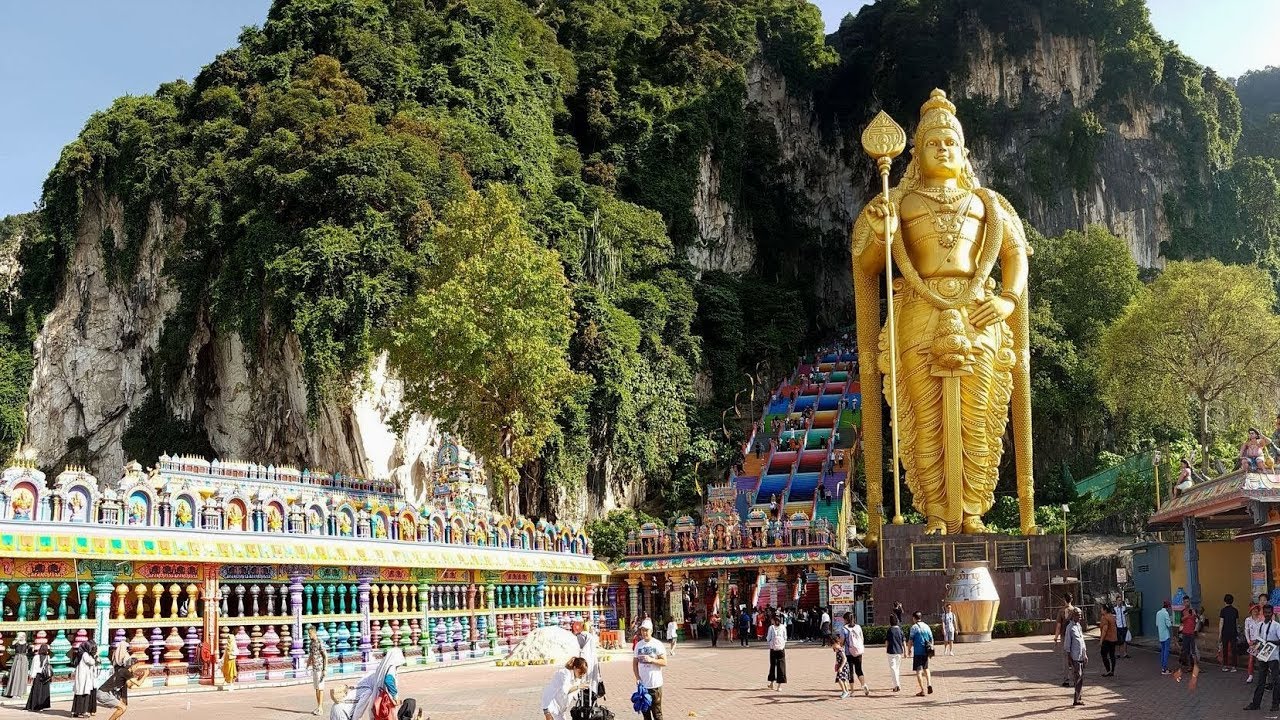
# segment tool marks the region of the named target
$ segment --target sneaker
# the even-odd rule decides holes
[[[1172,674],[1171,671],[1167,670],[1162,670],[1161,675],[1167,676]]]
[[[1073,706],[1083,706],[1085,702],[1081,701],[1073,701]]]
[[[1071,683],[1067,681],[1064,680],[1061,684],[1062,687],[1070,687]]]
[[[863,686],[864,696],[865,696],[869,697],[870,693],[869,687],[865,684]]]
[[[1259,705],[1250,704],[1244,707],[1243,710],[1248,711],[1253,711],[1261,709]]]
[[[1230,670],[1228,667],[1224,666],[1223,666],[1220,668],[1221,672],[1229,672]]]
[[[933,689],[931,685],[930,684],[927,688],[929,694],[931,694],[933,693]]]
[[[1247,684],[1251,684],[1253,681],[1253,676],[1254,675],[1250,674],[1246,677],[1245,682]]]
[[[900,692],[900,687],[894,687],[892,691],[896,693],[896,692]]]
[[[849,697],[849,692],[847,691],[842,691],[840,695],[840,699],[845,699]]]
[[[1229,668],[1232,673],[1238,672],[1238,668],[1237,668],[1233,666]]]

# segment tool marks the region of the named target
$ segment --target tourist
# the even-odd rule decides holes
[[[1118,657],[1128,659],[1129,655],[1127,649],[1128,639],[1129,641],[1128,632],[1127,614],[1128,606],[1122,592],[1118,596],[1113,609],[1116,623],[1117,633],[1117,648],[1124,652]]]
[[[237,646],[235,642],[234,636],[228,634],[225,646],[221,667],[222,672],[225,683],[232,686],[229,690],[234,688],[234,684],[237,680],[238,672],[236,659],[237,655]]]
[[[669,644],[668,654],[673,657],[676,648],[678,636],[678,628],[674,616],[670,616],[665,629],[666,639]]]
[[[51,657],[48,643],[41,643],[33,652],[29,669],[32,680],[32,685],[24,708],[29,711],[40,712],[50,707],[50,684],[52,676],[52,671],[50,663]]]
[[[605,695],[605,687],[603,682],[599,660],[599,639],[590,626],[578,617],[571,622],[571,627],[578,644],[580,657],[587,661],[588,667],[587,680],[590,686],[584,693],[588,701],[587,705],[594,704],[595,699],[603,699]]]
[[[892,609],[891,614],[897,618],[900,625],[905,617],[905,611],[901,602],[895,602]]]
[[[827,608],[823,608],[821,616],[819,632],[824,646],[833,639],[831,631],[831,617]]]
[[[834,643],[832,646],[836,660],[835,661],[835,680],[839,685],[841,689],[840,699],[845,699],[849,697],[850,693],[850,686],[849,682],[850,674],[850,664],[842,646]]]
[[[1259,625],[1257,638],[1250,650],[1250,654],[1257,655],[1257,680],[1250,705],[1246,706],[1244,710],[1258,710],[1269,681],[1272,686],[1272,694],[1271,711],[1280,710],[1280,677],[1276,677],[1280,670],[1280,653],[1274,648],[1265,648],[1266,643],[1280,644],[1280,623],[1275,622],[1273,614],[1273,606],[1265,603],[1262,608],[1263,622]]]
[[[136,662],[130,655],[127,642],[120,639],[113,648],[109,659],[112,665],[112,673],[99,688],[97,693],[99,704],[114,710],[109,720],[119,720],[128,710],[128,691],[130,687],[139,687],[144,681],[147,669],[145,664]]]
[[[575,704],[575,698],[579,692],[590,687],[586,677],[588,670],[588,662],[582,657],[576,656],[569,659],[562,668],[557,669],[543,691],[541,705],[545,720],[571,720],[571,712]]]
[[[313,715],[321,715],[323,707],[323,694],[328,667],[328,658],[324,643],[319,640],[314,626],[310,626],[307,633],[308,637],[309,651],[306,667],[310,670],[313,688],[316,700],[316,706],[312,712]]]
[[[1189,643],[1184,636],[1184,642],[1179,654],[1179,667],[1172,673],[1175,681],[1181,683],[1183,675],[1186,674],[1190,676],[1189,685],[1189,690],[1194,691],[1197,684],[1199,672],[1199,665],[1198,661],[1199,655],[1195,639],[1195,634],[1193,634]],[[1192,625],[1196,622],[1196,615],[1188,605],[1188,613],[1192,615]],[[1184,623],[1187,618],[1184,614]]]
[[[661,642],[652,637],[652,621],[646,620],[641,626],[642,642],[637,645],[633,661],[633,672],[636,679],[652,696],[652,704],[643,714],[644,720],[662,720],[662,697],[663,675],[662,669],[667,663],[666,649]]]
[[[754,630],[756,639],[763,639],[765,636],[765,626],[767,622],[767,615],[764,609],[757,607],[757,610],[754,616]]]
[[[956,618],[950,603],[946,603],[942,617],[942,628],[944,636],[944,654],[949,655],[954,655],[954,637],[957,629]]]
[[[905,639],[899,622],[896,616],[890,614],[890,625],[886,637],[886,650],[893,682],[893,692],[900,692],[900,669],[901,659],[905,652]]]
[[[97,712],[96,686],[97,666],[97,646],[91,641],[85,641],[74,647],[68,655],[68,663],[72,670],[72,680],[73,700],[71,710],[72,717],[87,717]]]
[[[1239,610],[1233,606],[1234,598],[1232,594],[1225,594],[1224,599],[1225,606],[1219,612],[1219,639],[1221,650],[1221,668],[1223,672],[1237,672],[1235,665],[1235,647],[1238,637]]]
[[[766,639],[769,650],[769,663],[768,680],[770,689],[780,690],[782,684],[787,683],[785,652],[787,637],[787,630],[779,614],[774,614],[771,620],[771,624],[767,632]]]
[[[1170,675],[1168,664],[1170,650],[1172,623],[1171,602],[1167,599],[1163,601],[1162,607],[1156,614],[1156,625],[1160,647],[1160,662],[1162,675]]]
[[[25,695],[29,678],[30,656],[33,648],[27,642],[26,632],[18,632],[14,642],[9,648],[9,653],[13,659],[9,669],[9,675],[2,696],[8,698],[20,698]]]
[[[1259,629],[1262,624],[1263,618],[1262,608],[1264,603],[1259,603],[1251,606],[1249,615],[1244,622],[1244,631],[1246,647],[1253,647],[1254,642],[1258,639]],[[1253,653],[1249,651],[1247,663],[1247,676],[1245,680],[1246,684],[1253,682],[1253,678],[1255,659]]]
[[[909,656],[913,658],[913,670],[916,674],[919,689],[918,698],[933,693],[929,663],[930,656],[933,652],[933,636],[931,628],[922,620],[922,614],[917,610],[913,615],[914,622],[910,629],[909,635],[910,643],[907,649]]]
[[[1102,613],[1099,624],[1099,635],[1102,659],[1104,667],[1103,677],[1113,676],[1116,662],[1116,641],[1118,630],[1113,608],[1104,603],[1101,607]]]
[[[1060,610],[1055,628],[1055,633],[1054,640],[1055,644],[1061,641],[1065,641],[1065,637],[1066,630],[1075,609],[1070,595],[1063,595],[1064,607]],[[1063,674],[1062,687],[1069,687],[1072,681],[1071,678],[1072,666],[1065,653],[1064,654]]]
[[[1187,459],[1182,459],[1179,474],[1175,481],[1173,493],[1175,499],[1183,492],[1190,489],[1194,485],[1193,472],[1190,463]]]
[[[743,647],[749,647],[749,638],[751,623],[751,617],[744,604],[738,617],[737,626],[737,631],[739,638],[740,645]]]
[[[1183,611],[1180,627],[1181,631],[1180,642],[1180,658],[1185,654],[1195,652],[1196,638],[1199,631],[1199,618],[1193,605],[1188,600]]]
[[[863,672],[862,657],[865,651],[863,631],[851,612],[844,613],[845,627],[841,629],[842,643],[851,666],[851,679],[856,677],[866,697],[871,693]]]
[[[336,689],[330,693],[333,703],[330,713],[330,720],[363,720],[367,717],[377,717],[376,704],[386,703],[380,698],[386,693],[392,700],[391,706],[394,707],[394,697],[397,693],[397,685],[394,675],[397,668],[405,662],[402,651],[395,646],[388,650],[374,670],[370,671],[354,688],[341,687],[344,696],[338,697]]]
[[[1082,629],[1082,611],[1078,608],[1073,608],[1064,635],[1064,652],[1071,666],[1072,680],[1074,687],[1074,693],[1073,706],[1083,705],[1082,694],[1084,671],[1088,661],[1087,652]]]
[[[711,647],[718,647],[718,641],[721,628],[721,618],[718,611],[713,611],[710,617],[709,623],[710,625]]]
[[[1264,469],[1263,460],[1265,451],[1264,442],[1257,428],[1249,428],[1247,440],[1241,447],[1240,452],[1241,469],[1253,472],[1259,472]]]

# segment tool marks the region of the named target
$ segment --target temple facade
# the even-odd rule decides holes
[[[30,463],[18,461],[0,476],[0,654],[8,668],[8,648],[20,631],[34,644],[49,643],[55,668],[54,693],[69,691],[68,649],[82,640],[94,639],[103,658],[116,641],[126,640],[135,658],[148,664],[150,685],[221,684],[220,655],[233,638],[240,683],[305,677],[309,629],[328,647],[332,674],[361,671],[393,646],[401,648],[412,665],[441,665],[503,654],[536,627],[603,618],[609,567],[592,558],[590,541],[578,527],[496,514],[474,466],[458,461],[457,447],[447,441],[436,461],[430,500],[419,508],[400,496],[392,483],[298,469],[164,455],[150,471],[131,461],[118,480],[105,484],[82,470],[70,468],[50,481]]]

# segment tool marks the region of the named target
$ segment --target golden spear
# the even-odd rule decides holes
[[[889,394],[893,464],[892,468],[894,501],[893,524],[904,524],[901,512],[898,472],[899,468],[899,440],[897,386],[896,328],[894,317],[892,241],[893,234],[890,217],[893,212],[890,199],[889,174],[893,159],[902,153],[906,145],[905,131],[885,112],[881,111],[865,128],[861,138],[864,151],[875,160],[881,177],[882,196],[886,204],[885,231],[885,266],[887,309],[887,329],[890,377]]]

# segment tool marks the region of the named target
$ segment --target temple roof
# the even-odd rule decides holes
[[[775,548],[721,552],[705,552],[657,556],[632,556],[620,562],[615,568],[616,572],[661,572],[669,570],[720,568],[747,566],[808,564],[844,564],[845,558],[832,549],[816,547],[801,547],[797,548]]]
[[[1213,529],[1238,529],[1254,525],[1247,508],[1251,501],[1280,502],[1280,475],[1269,473],[1249,473],[1238,471],[1193,486],[1162,506],[1161,510],[1150,517],[1147,528],[1155,530],[1180,528],[1183,517],[1196,517],[1199,527]]]

